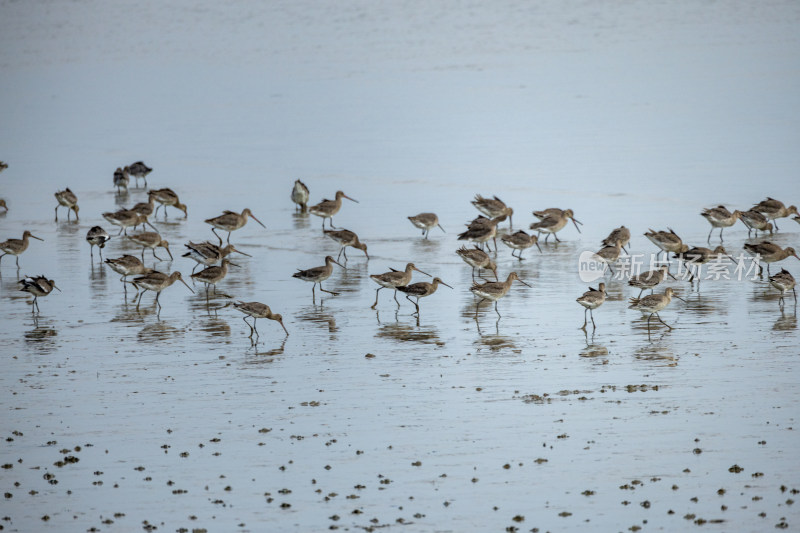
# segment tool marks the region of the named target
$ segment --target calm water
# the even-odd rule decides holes
[[[687,302],[674,301],[661,316],[674,330],[655,326],[648,341],[646,319],[626,306],[637,291],[607,278],[609,301],[595,312],[596,335],[583,334],[577,257],[622,223],[632,229],[631,253],[649,255],[657,250],[642,233],[672,226],[691,245],[705,245],[709,227],[698,211],[718,203],[744,209],[768,195],[798,203],[798,8],[774,2],[752,12],[746,4],[660,7],[507,3],[500,9],[465,2],[426,8],[290,4],[221,12],[218,6],[103,6],[81,1],[68,8],[0,1],[0,114],[0,158],[11,166],[0,175],[0,194],[11,206],[0,218],[0,239],[18,238],[26,228],[39,237],[21,257],[19,272],[7,256],[0,265],[0,343],[5,364],[2,376],[4,530],[179,530],[240,531],[404,528],[413,531],[690,529],[757,531],[798,524],[797,400],[800,395],[797,318],[791,298],[781,313],[777,292],[762,280],[668,282]],[[137,311],[115,273],[90,257],[85,232],[96,223],[116,233],[100,214],[147,199],[144,187],[119,197],[111,185],[114,168],[140,159],[154,167],[148,185],[172,187],[190,208],[186,220],[174,210],[151,221],[169,242],[175,261],[146,263],[187,277],[195,263],[181,257],[184,242],[215,238],[203,219],[249,207],[268,229],[249,221],[231,240],[253,258],[240,257],[207,306],[203,287],[175,285],[162,292],[160,316],[149,293]],[[462,225],[478,213],[469,203],[476,193],[499,196],[515,209],[514,228],[528,228],[534,208],[571,207],[585,226],[561,231],[562,243],[525,251],[520,263],[502,243],[496,257],[501,277],[515,270],[532,288],[516,284],[498,306],[502,319],[486,304],[475,321],[470,268],[455,255]],[[311,285],[290,277],[296,269],[317,266],[339,247],[320,232],[320,218],[296,214],[288,195],[296,177],[309,184],[313,203],[341,189],[360,203],[345,202],[334,224],[355,231],[369,247],[370,261],[355,249],[324,286],[342,294],[311,300]],[[422,300],[419,320],[404,298],[399,312],[387,289],[373,311],[376,285],[368,277],[410,262],[453,286]],[[253,347],[241,318],[223,296],[265,302],[284,317],[289,337],[274,322],[259,320],[260,343]],[[17,277],[44,273],[63,290],[40,300],[41,314],[34,320],[28,295],[17,290]],[[68,186],[79,196],[80,222],[53,221],[54,192]],[[405,217],[435,210],[444,226],[425,241]],[[785,218],[772,241],[800,248],[800,226]],[[748,235],[740,223],[724,233],[728,253],[739,255]],[[140,252],[126,238],[113,236],[103,257]],[[135,16],[140,31],[118,31],[118,22]],[[780,265],[800,276],[800,262],[790,258]]]

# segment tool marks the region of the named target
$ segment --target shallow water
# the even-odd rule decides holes
[[[538,10],[509,2],[501,10],[470,3],[412,11],[352,3],[309,7],[294,3],[247,12],[242,6],[221,18],[216,6],[141,7],[139,32],[109,32],[105,23],[133,16],[131,6],[104,7],[86,1],[52,14],[45,3],[0,3],[0,116],[0,157],[11,165],[0,177],[0,194],[11,206],[0,218],[0,238],[18,237],[27,228],[46,242],[32,241],[17,269],[9,256],[0,263],[0,343],[6,364],[2,377],[4,530],[243,530],[400,529],[420,531],[689,529],[756,531],[798,523],[797,401],[800,391],[797,320],[791,295],[781,313],[777,292],[762,280],[668,282],[688,302],[673,301],[649,340],[646,319],[626,306],[637,291],[607,277],[609,300],[595,312],[596,333],[583,334],[577,257],[621,223],[632,229],[631,253],[648,257],[657,250],[642,233],[671,226],[691,245],[705,245],[708,227],[698,211],[718,203],[744,209],[768,195],[798,202],[798,8],[776,2],[751,13],[746,3],[701,8],[543,4]],[[200,284],[192,294],[179,282],[162,293],[160,314],[147,293],[138,311],[115,274],[90,255],[84,233],[97,223],[114,233],[100,214],[147,199],[143,187],[118,196],[111,186],[113,168],[142,158],[155,168],[147,183],[174,188],[190,209],[186,220],[174,210],[153,220],[176,258],[170,264],[145,257],[149,266],[188,274],[195,263],[180,257],[184,242],[215,238],[203,219],[249,207],[268,229],[249,221],[231,240],[253,258],[240,257],[208,305]],[[497,258],[501,278],[515,270],[532,288],[516,284],[495,310],[486,303],[476,314],[469,267],[455,254],[462,225],[478,213],[469,203],[476,193],[497,195],[515,208],[514,229],[528,227],[533,208],[572,207],[584,232],[567,225],[558,244],[526,250],[518,262],[501,243]],[[320,218],[297,214],[288,197],[296,177],[309,184],[313,203],[342,189],[360,203],[345,202],[333,223],[355,231],[369,247],[370,261],[355,249],[324,286],[342,294],[311,297],[311,285],[290,277],[296,269],[317,266],[339,247],[320,232]],[[402,296],[399,312],[387,289],[373,311],[376,285],[368,277],[410,262],[452,285],[421,301],[421,317]],[[264,302],[283,315],[289,337],[274,322],[259,320],[259,344],[223,295]],[[23,274],[51,276],[62,290],[41,299],[38,318],[15,282]],[[79,198],[81,222],[53,221],[54,192],[69,185]],[[444,226],[425,241],[404,217],[435,210]],[[800,227],[786,218],[772,241],[798,248]],[[748,235],[740,224],[724,232],[728,253],[738,256]],[[140,252],[129,241],[114,235],[103,256]],[[779,263],[798,277],[798,261]],[[216,23],[219,39],[204,39]]]

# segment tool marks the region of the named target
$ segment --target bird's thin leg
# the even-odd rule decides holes
[[[321,283],[321,281],[319,285],[321,291],[326,292],[333,295],[337,295],[340,293],[331,291],[326,290],[322,287]]]
[[[246,324],[247,324],[250,329],[251,333],[250,332],[249,338],[252,338],[253,332],[253,328],[250,324],[246,319],[246,316],[243,316],[242,318],[245,323]]]
[[[415,305],[416,309],[415,315],[419,313],[419,308],[418,303],[411,300],[410,295],[406,295],[406,299]]]
[[[376,298],[375,302],[371,307],[371,309],[375,309],[378,303],[378,295],[379,291],[384,287],[379,287],[376,291]]]
[[[396,301],[398,309],[399,307],[400,309],[400,302],[396,299],[397,291],[395,288],[394,295],[394,300]]]
[[[223,242],[221,238],[217,232],[216,233],[215,228],[212,227],[212,231],[218,238],[220,246],[221,246]]]
[[[711,243],[710,242],[710,238],[714,228],[713,229],[713,225],[710,232],[707,238],[707,242]]]
[[[658,314],[659,313],[655,313],[655,315],[662,324],[668,327],[668,329],[672,330],[673,328],[664,322],[663,321]]]
[[[498,303],[496,299],[495,302],[495,310],[499,318],[501,316],[498,309]]]
[[[58,208],[58,204],[55,208],[55,220],[57,223],[58,219],[57,214]]]
[[[476,305],[475,317],[476,321],[478,317],[478,310],[481,303],[487,299],[484,298],[480,298],[482,299],[478,301]]]
[[[583,326],[579,329],[581,329],[585,331],[587,323],[587,320],[586,313],[588,310],[588,308],[585,308],[584,317],[584,322]]]
[[[593,318],[593,313],[591,309],[590,310],[590,315],[593,325],[593,332],[596,328],[596,325]]]

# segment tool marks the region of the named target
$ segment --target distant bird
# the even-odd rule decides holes
[[[434,213],[421,213],[417,215],[407,217],[412,224],[416,227],[423,230],[423,234],[426,240],[427,239],[430,231],[433,227],[438,226],[442,231],[446,233],[442,226],[439,223],[438,216]]]
[[[256,222],[264,228],[266,228],[262,222],[253,215],[249,208],[245,208],[241,214],[227,210],[221,215],[204,221],[212,226],[212,231],[218,238],[221,246],[222,240],[214,229],[220,229],[228,232],[227,241],[230,244],[230,236],[231,232],[241,228],[247,223],[248,217],[252,217]]]
[[[127,235],[127,228],[145,224],[149,226],[154,230],[156,229],[147,221],[147,217],[145,217],[139,213],[125,209],[122,209],[115,212],[106,212],[101,215],[110,223],[121,228],[117,235],[124,233]]]
[[[665,260],[668,260],[669,253],[681,253],[688,250],[688,246],[684,244],[679,236],[670,228],[667,229],[670,231],[655,231],[651,229],[644,234],[650,241],[660,248],[659,257],[662,252],[665,254]]]
[[[6,213],[8,210],[8,208],[5,200],[1,198],[0,199],[0,207],[4,209]]]
[[[378,303],[379,291],[383,288],[388,288],[394,290],[394,298],[399,309],[400,304],[396,297],[398,287],[405,286],[410,283],[412,276],[412,271],[416,271],[430,277],[430,275],[419,269],[412,263],[408,263],[404,271],[398,271],[393,269],[389,272],[370,275],[370,278],[380,286],[376,291],[376,301],[370,308],[375,309]]]
[[[505,282],[489,282],[481,284],[474,284],[469,290],[482,299],[476,303],[475,318],[477,321],[478,315],[478,310],[481,303],[487,300],[495,302],[495,310],[499,318],[501,316],[497,308],[497,301],[507,294],[514,280],[518,281],[524,285],[531,287],[519,278],[516,272],[511,272]]]
[[[109,266],[113,271],[121,275],[120,279],[123,283],[123,289],[127,295],[127,276],[133,275],[140,276],[155,272],[152,269],[145,267],[144,263],[137,257],[130,255],[124,255],[118,258],[106,259],[105,264]],[[138,286],[135,286],[137,290],[138,295]]]
[[[2,161],[0,161],[0,172],[1,172],[8,168],[8,164]]]
[[[601,282],[598,287],[598,289],[591,288],[576,300],[581,305],[585,308],[584,316],[585,320],[583,325],[580,329],[586,330],[587,321],[586,312],[589,311],[593,326],[593,330],[596,329],[592,311],[602,305],[605,301],[607,294],[605,290],[605,284]]]
[[[206,268],[201,271],[191,275],[192,279],[195,280],[200,281],[206,284],[206,298],[208,303],[209,293],[209,287],[212,286],[216,295],[216,284],[223,280],[227,275],[229,265],[238,266],[227,258],[222,259],[220,266],[211,266]]]
[[[722,241],[722,233],[725,227],[733,226],[739,218],[741,212],[737,210],[732,213],[723,205],[718,206],[710,209],[704,209],[701,214],[705,218],[706,218],[712,227],[706,242],[710,242],[710,238],[715,228],[720,228],[720,241]]]
[[[342,203],[342,198],[346,198],[354,202],[358,203],[358,201],[346,195],[342,190],[336,191],[335,200],[322,199],[323,201],[309,208],[310,213],[322,218],[322,227],[325,228],[325,219],[329,219],[329,224],[332,230],[333,229],[332,218],[340,210]]]
[[[779,305],[782,309],[784,305],[784,294],[790,290],[793,292],[795,305],[797,305],[797,297],[795,288],[796,284],[794,278],[787,270],[783,269],[777,274],[769,277],[769,281],[772,286],[781,291],[781,294],[779,300]]]
[[[777,219],[780,218],[787,217],[793,214],[798,215],[797,207],[793,205],[787,208],[783,203],[775,199],[768,197],[767,199],[755,205],[752,209],[764,214],[768,219],[772,220],[776,231],[779,229],[777,225]]]
[[[576,228],[580,234],[579,222],[574,217],[573,211],[570,209],[565,210],[559,215],[552,214],[543,218],[539,221],[530,225],[530,229],[546,233],[545,242],[547,242],[551,233],[557,242],[561,242],[555,234],[565,227],[568,220],[572,220],[572,221]],[[534,212],[535,215],[544,212]]]
[[[502,222],[507,216],[509,220],[509,228],[512,228],[512,221],[513,209],[509,207],[501,200],[496,195],[492,198],[485,198],[480,195],[476,195],[474,200],[470,202],[483,214],[490,218],[499,218]]]
[[[718,246],[713,250],[702,247],[694,247],[682,253],[673,255],[674,258],[681,260],[687,263],[687,267],[690,271],[690,282],[697,278],[699,284],[700,276],[700,270],[701,266],[722,255],[732,260],[723,246]],[[691,266],[695,266],[695,272],[691,273]]]
[[[600,243],[604,246],[613,246],[616,241],[620,241],[622,245],[623,250],[627,252],[626,245],[630,243],[631,235],[630,230],[623,225],[611,231],[611,233]]]
[[[291,199],[299,208],[302,213],[306,212],[308,208],[307,204],[309,199],[309,188],[299,179],[295,181],[291,194]]]
[[[219,262],[231,253],[238,253],[252,258],[252,256],[235,248],[233,244],[228,244],[224,248],[210,242],[206,241],[201,243],[195,243],[191,242],[184,246],[189,250],[181,257],[188,257],[197,262],[192,272],[193,274],[198,265],[211,266]]]
[[[612,267],[612,264],[618,261],[621,251],[622,246],[621,241],[616,241],[613,246],[606,246],[595,253],[595,256],[599,257],[608,267],[612,275],[614,275],[614,271]]]
[[[158,210],[162,205],[164,208],[164,215],[166,218],[166,207],[170,206],[180,210],[184,213],[185,218],[188,217],[188,213],[187,206],[180,202],[178,195],[171,188],[162,188],[148,191],[148,195],[153,197],[153,199],[161,205],[157,206],[154,214],[157,215]]]
[[[100,226],[93,226],[87,233],[86,240],[90,245],[90,254],[93,260],[93,247],[98,246],[100,253],[100,259],[103,260],[102,255],[102,251],[107,241],[111,238],[107,232]]]
[[[37,300],[39,296],[46,296],[51,293],[54,288],[60,292],[61,291],[55,284],[54,280],[48,280],[45,276],[41,276],[33,277],[27,276],[23,279],[17,282],[23,286],[19,290],[32,294],[34,297],[32,304],[32,312],[38,312],[39,308]]]
[[[779,246],[768,241],[763,241],[757,244],[744,243],[744,249],[760,257],[760,261],[767,263],[768,276],[770,275],[769,268],[769,264],[773,262],[777,262],[792,256],[800,260],[793,247],[788,247],[784,249]],[[763,273],[763,268],[759,263],[759,274]]]
[[[164,260],[156,255],[155,249],[159,247],[165,248],[168,253],[171,261],[173,257],[168,247],[169,245],[168,241],[162,238],[160,234],[156,232],[142,232],[137,234],[128,235],[128,238],[135,243],[142,246],[142,261],[144,261],[144,252],[148,247],[152,251],[154,258],[160,261]]]
[[[264,318],[276,321],[281,325],[288,337],[289,333],[282,321],[282,316],[279,314],[272,313],[270,307],[265,304],[258,302],[244,302],[240,301],[232,303],[234,307],[246,315],[242,317],[245,323],[249,326],[251,331],[250,339],[255,332],[256,340],[259,336],[256,327],[256,320],[259,318]],[[252,326],[246,321],[246,316],[254,317]]]
[[[581,231],[578,225],[583,225],[583,223],[574,218],[572,209],[548,208],[543,210],[533,211],[532,214],[536,217],[541,220],[548,218],[567,218],[571,219],[577,230],[581,233]]]
[[[431,282],[420,282],[403,286],[398,286],[396,289],[406,294],[406,298],[415,305],[416,310],[414,314],[419,315],[419,299],[425,297],[429,296],[436,292],[439,284],[444,285],[452,289],[453,287],[445,283],[439,277],[434,277]],[[416,297],[416,302],[412,301],[411,297]]]
[[[122,188],[123,189],[127,190],[129,182],[129,167],[125,166],[127,167],[122,168],[118,167],[114,172],[113,177],[113,185],[117,188],[117,192],[120,193]]]
[[[320,284],[331,276],[333,269],[333,264],[336,264],[343,268],[346,268],[330,256],[326,256],[324,266],[320,266],[305,270],[300,270],[292,275],[292,277],[305,281],[313,283],[312,290],[312,302],[315,301],[315,287],[319,284],[321,291],[337,296],[339,293],[326,290]]]
[[[766,231],[773,232],[773,224],[769,222],[766,216],[759,212],[753,209],[743,212],[739,212],[739,217],[742,222],[748,229],[748,239],[754,229],[756,233],[756,237],[758,237],[758,231]]]
[[[337,256],[337,261],[343,253],[344,254],[345,262],[347,262],[346,249],[349,246],[363,251],[368,261],[369,260],[369,256],[367,252],[367,245],[359,241],[358,235],[349,230],[343,229],[341,230],[323,230],[325,235],[340,244],[340,250]]]
[[[141,160],[129,165],[128,170],[129,174],[137,180],[136,184],[138,188],[138,179],[144,179],[144,186],[147,187],[146,177],[153,169],[144,164]]]
[[[480,270],[485,269],[491,270],[495,276],[495,280],[499,282],[497,275],[497,266],[487,253],[475,246],[472,250],[463,246],[455,252],[468,264],[472,267],[472,279],[475,283],[475,271],[476,267],[480,278]]]
[[[497,233],[497,224],[502,221],[505,217],[499,217],[491,219],[479,216],[468,224],[467,230],[457,236],[457,240],[466,240],[478,243],[482,248],[485,244],[487,249],[491,250],[488,244],[489,239],[493,241],[495,245],[495,252],[497,249],[496,237]]]
[[[78,218],[78,214],[79,208],[77,204],[78,201],[76,196],[68,187],[65,190],[56,192],[54,196],[57,199],[58,203],[55,209],[55,221],[59,220],[57,219],[58,206],[64,206],[68,208],[68,222],[70,215],[70,209],[76,213],[76,221]]]
[[[16,256],[16,265],[19,269],[18,257],[28,248],[29,242],[29,238],[33,238],[42,241],[44,240],[33,235],[32,235],[30,231],[25,230],[21,239],[9,239],[3,242],[0,242],[0,249],[3,253],[0,257],[0,262],[5,255],[12,255]]]
[[[156,292],[155,302],[158,307],[158,314],[160,314],[161,306],[159,301],[160,293],[165,289],[170,286],[176,281],[180,281],[193,293],[193,289],[183,280],[180,271],[173,272],[169,275],[156,271],[152,271],[144,275],[138,277],[126,282],[132,284],[139,288],[143,289],[137,301],[137,310],[146,291],[150,290]]]
[[[672,298],[674,297],[684,301],[683,299],[675,295],[672,287],[668,287],[663,294],[654,294],[648,295],[643,298],[630,298],[629,303],[629,309],[635,309],[645,314],[649,314],[647,322],[648,332],[648,338],[650,338],[650,319],[655,315],[659,321],[669,329],[674,329],[660,319],[659,311],[663,310],[670,303]]]
[[[663,264],[656,269],[648,271],[644,273],[633,276],[628,280],[628,285],[636,288],[640,288],[640,292],[638,296],[640,298],[644,290],[650,289],[651,291],[658,285],[663,282],[664,278],[668,274],[674,278],[668,271],[670,266],[667,264]]]
[[[535,235],[529,235],[524,231],[520,230],[510,235],[504,235],[501,237],[501,241],[512,249],[512,256],[520,260],[523,260],[522,255],[522,251],[535,245],[541,253],[541,249],[538,243],[538,237]],[[519,251],[519,255],[514,255],[514,251]]]

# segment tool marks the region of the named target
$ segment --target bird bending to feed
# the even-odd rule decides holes
[[[135,227],[139,225],[145,225],[149,226],[154,230],[156,229],[148,222],[147,218],[139,213],[125,209],[114,212],[106,212],[101,215],[110,223],[121,228],[117,235],[124,233],[127,235],[127,227]]]
[[[574,218],[574,214],[571,209],[561,210],[557,208],[553,208],[543,211],[538,211],[534,212],[535,216],[543,215],[549,213],[539,221],[530,225],[530,229],[546,233],[545,242],[547,242],[551,233],[557,242],[561,242],[555,234],[565,227],[568,221],[571,220],[580,234],[580,229],[578,224],[583,224]],[[557,211],[561,211],[560,215]]]
[[[346,268],[330,256],[326,256],[324,266],[320,266],[305,270],[299,270],[291,276],[293,277],[305,281],[313,283],[312,290],[312,302],[315,302],[315,287],[319,284],[321,291],[337,296],[339,293],[326,290],[322,287],[321,283],[329,278],[333,271],[333,263],[343,268]]]
[[[370,308],[375,309],[378,303],[379,291],[383,288],[394,289],[394,298],[399,309],[400,304],[396,297],[398,287],[405,286],[410,283],[412,276],[412,271],[416,271],[430,277],[430,274],[420,270],[412,263],[408,263],[404,271],[398,271],[393,269],[389,272],[370,275],[370,278],[381,286],[376,291],[376,301]]]
[[[674,294],[673,288],[668,287],[663,294],[652,294],[648,295],[643,298],[630,298],[629,303],[629,309],[634,309],[646,314],[649,314],[647,322],[648,332],[648,340],[650,337],[650,319],[655,315],[659,321],[670,329],[674,329],[661,319],[658,313],[670,304],[672,297],[677,298],[685,302],[683,299]]]
[[[252,338],[254,332],[257,340],[259,336],[256,326],[256,320],[259,318],[264,318],[276,321],[281,325],[287,336],[290,334],[283,323],[281,314],[273,313],[268,305],[258,302],[245,302],[239,301],[232,303],[234,307],[246,315],[242,317],[244,321],[250,328],[251,332],[249,337]],[[246,321],[247,316],[253,317],[253,325]]]
[[[780,218],[787,217],[793,214],[798,215],[797,207],[793,205],[786,208],[784,204],[778,200],[768,197],[768,198],[755,205],[752,209],[765,215],[769,219],[773,221],[775,230],[779,229],[777,225],[777,219]]]
[[[623,250],[627,252],[626,245],[630,243],[631,235],[630,230],[623,225],[611,231],[611,233],[600,243],[604,246],[613,246],[616,241],[620,241],[622,245]]]
[[[164,239],[156,232],[141,232],[143,233],[134,234],[127,236],[130,240],[142,246],[142,261],[144,261],[144,253],[145,249],[150,248],[155,258],[160,261],[164,260],[157,256],[155,250],[158,247],[164,247],[168,253],[171,261],[173,257],[168,247],[169,245],[168,241]]]
[[[137,257],[130,255],[125,255],[118,258],[105,259],[105,264],[115,272],[121,275],[120,279],[123,283],[123,289],[127,295],[127,276],[134,275],[139,276],[154,272],[152,269],[145,267],[144,263]],[[135,287],[138,295],[138,286]]]
[[[171,188],[161,188],[163,189],[148,190],[148,196],[152,196],[153,199],[160,204],[155,210],[155,214],[157,215],[158,209],[163,206],[164,208],[164,215],[166,219],[167,213],[166,207],[170,206],[180,210],[184,213],[185,218],[188,218],[188,209],[186,205],[180,202],[178,195]]]
[[[122,168],[118,167],[114,172],[113,177],[113,185],[117,188],[117,192],[121,194],[121,189],[127,190],[129,182],[129,167],[125,166],[127,167]]]
[[[48,280],[44,275],[35,277],[27,276],[23,279],[17,282],[23,286],[19,290],[32,294],[34,297],[32,304],[32,312],[38,312],[39,308],[37,300],[39,296],[45,296],[51,293],[54,288],[60,292],[60,289],[55,284],[53,280]]]
[[[447,284],[437,277],[434,277],[431,282],[419,282],[403,286],[398,286],[396,289],[406,294],[406,298],[415,305],[416,309],[414,314],[419,315],[419,299],[425,297],[429,296],[436,292],[439,284],[444,285],[452,289],[453,287]],[[416,297],[416,302],[412,301],[411,297]]]
[[[793,247],[788,247],[784,249],[779,246],[768,241],[763,241],[757,244],[744,243],[744,249],[760,257],[760,261],[767,263],[768,276],[770,275],[769,268],[769,264],[773,262],[777,262],[792,256],[800,260]],[[759,263],[759,275],[763,272],[763,268]]]
[[[142,161],[137,161],[127,167],[130,175],[134,177],[137,181],[137,188],[138,186],[138,180],[143,178],[145,187],[147,187],[146,177],[153,169],[144,164]]]
[[[358,236],[354,232],[344,229],[340,230],[323,230],[325,235],[332,239],[340,244],[340,250],[337,256],[337,261],[344,253],[345,263],[347,262],[346,247],[349,246],[363,251],[368,261],[369,260],[369,256],[367,252],[367,244],[360,242]]]
[[[523,260],[522,255],[522,251],[534,245],[538,248],[541,254],[541,249],[538,243],[538,237],[535,235],[528,235],[524,230],[520,230],[510,235],[504,235],[501,237],[501,241],[512,249],[512,256],[520,260]],[[519,251],[519,255],[514,255],[514,250]]]
[[[90,254],[93,260],[93,247],[98,245],[101,262],[102,260],[102,250],[106,244],[111,238],[107,232],[101,226],[94,226],[87,231],[86,240],[90,245]]]
[[[55,221],[58,221],[57,212],[58,214],[58,207],[63,206],[68,207],[68,222],[70,218],[70,211],[75,211],[77,221],[79,219],[78,214],[79,208],[77,204],[78,201],[76,196],[68,187],[65,190],[56,192],[54,195],[58,202],[57,206],[55,208]]]
[[[718,206],[710,209],[704,209],[701,214],[702,216],[708,220],[712,227],[706,242],[710,242],[711,235],[715,228],[720,228],[720,241],[722,241],[722,233],[725,227],[733,226],[739,218],[741,213],[740,211],[736,210],[732,213],[723,205]]]
[[[497,301],[507,294],[514,280],[518,281],[524,285],[531,287],[519,278],[516,272],[511,272],[505,282],[489,282],[481,284],[474,284],[469,290],[481,298],[476,304],[475,317],[477,321],[479,307],[482,302],[487,300],[495,302],[495,310],[498,316],[501,316],[497,307]]]
[[[483,214],[490,218],[499,218],[502,222],[507,216],[509,220],[509,230],[512,226],[512,221],[513,209],[509,207],[501,200],[496,195],[492,198],[485,198],[480,195],[476,195],[475,199],[471,203]]]
[[[600,282],[598,288],[598,289],[591,288],[576,300],[581,305],[585,308],[584,316],[585,320],[583,325],[580,329],[585,331],[587,323],[586,313],[589,312],[593,326],[593,330],[596,329],[592,311],[602,305],[605,301],[607,294],[605,290],[605,283]]]
[[[472,250],[463,246],[455,251],[464,261],[472,267],[472,279],[475,283],[475,269],[478,268],[478,276],[482,278],[479,270],[486,269],[491,270],[495,276],[495,281],[499,281],[497,275],[497,266],[487,253],[475,246]]]
[[[668,272],[669,268],[669,264],[663,264],[656,269],[648,271],[644,273],[633,276],[628,280],[628,285],[637,288],[641,288],[638,297],[641,297],[642,293],[647,289],[653,290],[655,286],[659,285],[664,279],[667,274],[676,279]]]
[[[33,238],[41,241],[45,240],[31,234],[31,231],[25,230],[21,239],[9,239],[1,243],[0,244],[0,249],[3,253],[0,256],[0,262],[5,255],[12,255],[16,256],[16,265],[19,269],[19,264],[18,260],[20,255],[28,248],[29,242],[29,238]]]
[[[643,234],[661,250],[658,255],[660,256],[662,252],[665,254],[665,259],[668,260],[669,253],[680,253],[688,251],[688,246],[684,244],[679,236],[669,227],[667,231],[655,231],[651,229],[647,232]]]
[[[146,290],[156,291],[155,303],[158,305],[158,314],[160,314],[161,306],[159,301],[160,293],[165,289],[170,286],[176,281],[180,281],[193,293],[193,289],[183,280],[180,271],[173,272],[169,275],[156,271],[152,271],[144,275],[137,277],[132,280],[126,282],[135,285],[138,291],[140,287],[143,289],[137,301],[137,311]]]
[[[442,226],[439,223],[438,216],[434,213],[421,213],[417,215],[407,217],[412,224],[416,227],[423,230],[423,234],[426,240],[427,239],[430,231],[433,227],[438,226],[442,231],[446,233]]]
[[[779,300],[779,305],[782,309],[784,305],[784,294],[790,290],[793,292],[795,305],[797,305],[797,297],[795,288],[796,284],[794,277],[789,272],[782,268],[780,273],[769,277],[769,281],[772,286],[781,291],[781,294]]]
[[[753,209],[749,210],[750,211],[739,212],[739,217],[742,222],[748,229],[748,238],[750,238],[752,232],[754,229],[758,238],[758,231],[766,231],[773,232],[773,224],[769,222],[766,216],[759,212]]]
[[[346,195],[343,191],[340,190],[335,193],[335,200],[323,199],[323,201],[309,208],[310,213],[322,218],[322,227],[325,228],[325,219],[329,219],[329,224],[332,230],[333,229],[332,218],[340,210],[342,203],[342,198],[346,198],[358,204],[358,201]]]
[[[504,219],[501,217],[490,219],[480,216],[468,223],[466,231],[458,235],[458,240],[466,240],[477,243],[481,248],[485,244],[488,250],[492,251],[488,244],[488,240],[493,240],[496,252],[497,248],[496,238],[497,230],[497,224]]]
[[[266,229],[263,223],[254,216],[249,208],[245,208],[241,214],[227,210],[221,215],[204,221],[212,226],[212,231],[218,238],[221,246],[222,240],[214,229],[220,229],[228,232],[227,242],[230,243],[230,233],[242,227],[248,222],[248,217],[252,217],[259,225]]]
[[[306,212],[308,207],[307,205],[309,198],[309,188],[299,179],[295,181],[291,194],[291,198],[294,203],[297,204],[296,211],[298,207],[302,213]]]
[[[193,259],[197,263],[193,269],[193,274],[198,265],[211,266],[219,262],[231,253],[238,253],[249,257],[253,256],[237,249],[231,244],[222,247],[207,241],[200,243],[191,243],[183,245],[189,250],[181,256]]]
[[[702,247],[694,247],[682,253],[673,255],[673,257],[682,261],[687,264],[687,270],[691,270],[691,266],[695,266],[695,273],[690,272],[690,283],[696,278],[699,284],[700,276],[700,270],[701,266],[720,256],[725,256],[732,260],[728,255],[724,247],[720,245],[716,247],[713,251],[708,248]]]

